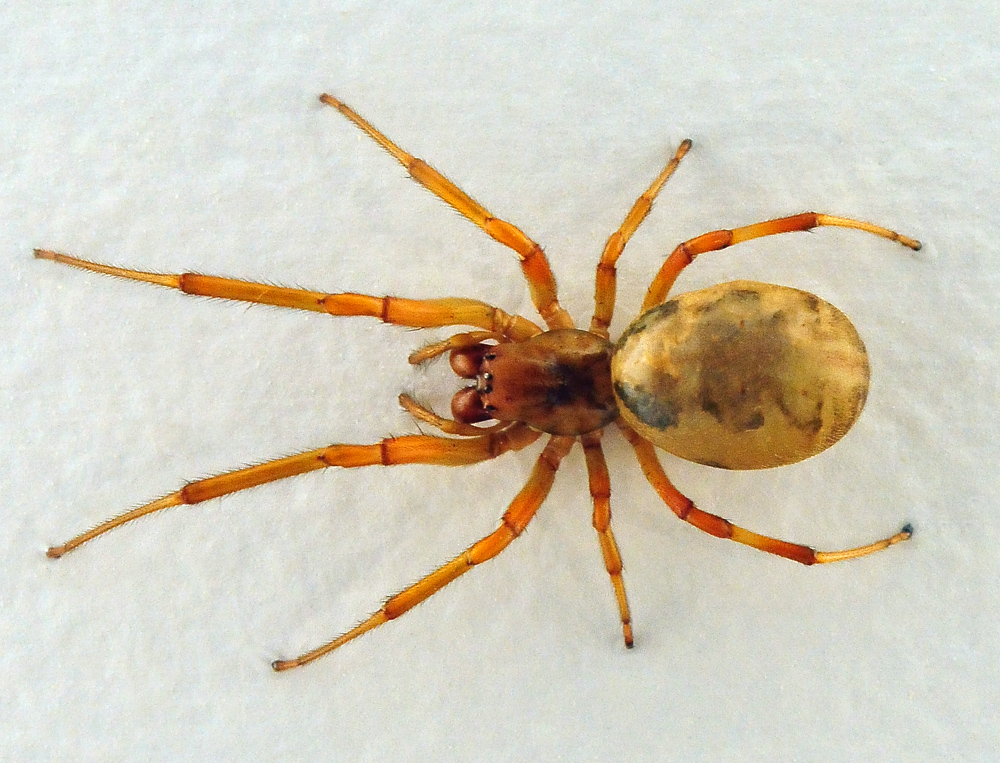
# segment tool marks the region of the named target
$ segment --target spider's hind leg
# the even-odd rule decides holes
[[[678,275],[700,254],[720,250],[736,244],[758,238],[790,232],[807,231],[820,226],[851,228],[897,242],[915,251],[922,247],[919,241],[886,228],[858,220],[817,213],[809,212],[730,229],[718,230],[703,234],[678,245],[664,262],[648,289],[640,312],[644,312],[664,301]]]
[[[662,468],[652,444],[624,425],[619,425],[634,450],[646,479],[672,511],[682,520],[713,536],[734,541],[806,565],[835,562],[869,555],[909,539],[913,533],[911,525],[906,525],[896,534],[863,546],[850,549],[824,552],[815,550],[808,546],[758,534],[736,525],[721,517],[698,509],[692,501],[675,488]]]

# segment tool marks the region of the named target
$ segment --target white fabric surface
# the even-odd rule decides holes
[[[510,760],[903,761],[996,759],[1000,596],[996,426],[1000,47],[998,7],[916,2],[724,3],[510,3],[502,10],[475,3],[12,2],[0,9],[0,254],[0,375],[4,497],[0,535],[0,758],[7,760]],[[606,238],[684,136],[696,144],[622,259],[616,334],[633,318],[647,283],[673,244],[703,232],[811,209],[868,219],[924,240],[920,254],[850,230],[777,237],[704,257],[681,280],[683,290],[742,277],[813,290],[852,316],[868,346],[875,375],[867,409],[853,432],[827,454],[792,468],[737,475],[662,458],[670,476],[702,507],[756,530],[828,549],[859,545],[914,522],[913,541],[862,561],[809,569],[705,536],[673,518],[644,482],[626,444],[608,432],[615,521],[635,621],[636,649],[626,653],[593,529],[581,451],[568,458],[550,499],[515,546],[400,619],[308,668],[274,676],[268,662],[314,646],[353,624],[398,590],[490,530],[529,471],[538,448],[470,469],[331,470],[140,521],[53,563],[45,547],[196,477],[319,445],[417,431],[394,401],[406,389],[444,409],[455,386],[443,363],[414,373],[405,355],[432,336],[377,324],[204,300],[73,271],[30,258],[36,245],[137,268],[197,271],[333,291],[472,296],[533,316],[516,264],[505,250],[406,178],[399,166],[315,96],[329,89],[547,248],[566,306],[582,323],[590,320],[593,267]]]

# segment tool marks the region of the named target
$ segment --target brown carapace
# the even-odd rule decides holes
[[[793,463],[819,453],[845,434],[860,413],[868,389],[868,355],[854,327],[840,311],[814,295],[786,287],[740,281],[720,285],[665,301],[678,274],[699,255],[755,238],[824,226],[852,227],[919,250],[919,242],[878,226],[842,217],[807,213],[698,236],[675,247],[651,283],[639,316],[613,345],[608,333],[616,299],[616,261],[692,143],[686,139],[609,239],[597,266],[594,313],[589,329],[579,330],[557,300],[556,283],[541,247],[515,226],[496,217],[426,163],[402,150],[345,104],[328,94],[320,100],[336,109],[396,158],[414,179],[517,254],[533,302],[546,327],[477,300],[458,298],[416,300],[345,293],[329,294],[194,274],[159,274],[107,266],[40,249],[35,256],[88,270],[164,286],[187,293],[350,316],[370,316],[391,324],[418,328],[460,326],[475,328],[418,350],[408,358],[414,365],[448,353],[456,375],[475,382],[454,395],[451,419],[439,416],[403,394],[399,401],[414,417],[448,436],[417,435],[391,438],[369,445],[337,444],[189,483],[178,491],[109,520],[47,552],[54,559],[123,523],[168,507],[194,504],[261,484],[331,466],[350,467],[415,463],[457,466],[489,460],[549,436],[525,485],[511,502],[498,528],[443,566],[392,597],[373,615],[333,640],[294,659],[274,661],[276,671],[306,664],[407,611],[477,565],[496,556],[521,534],[547,496],[562,459],[579,439],[583,446],[593,504],[593,523],[617,602],[626,646],[633,644],[631,618],[622,577],[622,561],[611,529],[610,480],[600,442],[603,429],[614,423],[633,448],[647,480],[675,515],[707,533],[810,565],[864,556],[911,537],[910,526],[887,538],[857,548],[828,552],[756,534],[701,510],[670,484],[653,446],[697,462],[732,469],[759,469]]]

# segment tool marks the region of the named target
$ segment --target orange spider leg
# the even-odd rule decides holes
[[[381,609],[353,628],[329,642],[294,659],[273,661],[272,668],[281,671],[307,664],[365,633],[398,617],[477,565],[495,557],[521,534],[547,496],[562,458],[569,452],[575,440],[570,437],[552,437],[540,455],[527,482],[507,509],[497,530],[470,546],[465,552],[412,585],[389,598]]]
[[[518,256],[535,307],[550,329],[574,327],[572,319],[558,302],[556,283],[547,259],[541,247],[515,226],[496,217],[426,162],[407,153],[348,106],[330,94],[322,94],[320,100],[336,109],[388,152],[407,170],[412,178],[451,206],[497,241],[513,250]]]
[[[730,230],[719,230],[707,233],[678,245],[664,263],[649,287],[641,309],[642,313],[663,302],[680,272],[700,254],[712,251],[717,251],[738,243],[766,236],[795,231],[806,231],[819,226],[832,226],[858,229],[890,240],[897,241],[910,249],[917,250],[921,248],[921,242],[885,228],[857,220],[809,212],[750,225]]]
[[[910,538],[912,534],[912,527],[908,524],[892,536],[858,548],[826,552],[816,551],[810,547],[761,535],[735,525],[723,518],[698,509],[693,502],[674,487],[666,475],[658,459],[653,445],[624,425],[618,424],[634,449],[645,477],[667,505],[679,518],[716,537],[729,539],[748,546],[807,565],[840,561],[868,555]]]
[[[393,465],[413,463],[453,466],[465,465],[492,459],[508,451],[523,449],[541,435],[522,424],[515,424],[502,430],[488,433],[469,439],[455,439],[416,435],[385,439],[373,445],[338,444],[279,459],[189,483],[179,490],[145,505],[121,514],[62,544],[48,549],[47,556],[57,558],[85,543],[125,523],[160,510],[181,505],[190,505],[281,479],[332,466],[349,468],[373,465]]]
[[[465,325],[482,327],[494,335],[517,341],[536,335],[542,330],[532,322],[477,300],[462,298],[415,300],[387,296],[379,297],[350,293],[329,294],[193,273],[173,274],[152,273],[101,264],[46,250],[37,249],[33,251],[37,258],[50,260],[86,270],[172,288],[187,294],[212,297],[326,313],[336,316],[365,316],[378,318],[386,323],[418,328]]]
[[[589,486],[594,506],[593,525],[598,534],[602,554],[607,571],[611,579],[621,618],[625,646],[631,649],[633,645],[633,637],[630,613],[622,575],[623,566],[618,547],[611,529],[610,480],[606,463],[600,443],[601,430],[583,436],[582,440],[589,478]]]
[[[684,139],[673,157],[649,187],[636,201],[618,230],[610,236],[597,266],[595,289],[595,312],[592,319],[590,331],[608,339],[608,330],[614,311],[616,295],[616,263],[628,241],[648,214],[657,196],[665,183],[672,175],[692,145],[691,139]]]

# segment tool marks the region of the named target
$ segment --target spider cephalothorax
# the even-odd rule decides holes
[[[476,379],[476,384],[459,391],[453,400],[452,411],[456,420],[470,424],[491,419],[503,422],[523,422],[534,429],[553,435],[581,435],[602,428],[618,417],[618,411],[611,385],[611,360],[613,347],[609,341],[592,333],[575,329],[560,329],[541,333],[522,342],[493,345],[480,344],[451,351],[451,364],[460,377]]]
[[[187,293],[329,313],[338,316],[371,316],[391,324],[420,328],[470,325],[477,330],[455,335],[412,354],[412,364],[448,353],[456,374],[476,382],[453,397],[453,419],[442,418],[404,395],[399,402],[417,418],[449,436],[410,435],[367,445],[336,444],[190,483],[174,493],[109,520],[47,552],[53,559],[130,520],[172,506],[195,503],[319,468],[418,463],[457,466],[489,460],[550,435],[526,483],[511,502],[497,529],[427,576],[392,597],[373,615],[333,640],[297,658],[273,662],[276,671],[305,664],[407,611],[476,565],[495,557],[523,531],[547,496],[561,461],[578,439],[583,446],[602,557],[613,586],[626,646],[632,645],[631,618],[624,587],[621,558],[611,529],[610,481],[600,442],[603,427],[615,422],[633,448],[648,482],[677,516],[705,532],[809,565],[867,555],[910,537],[910,527],[877,542],[845,551],[817,552],[810,547],[759,535],[701,510],[671,484],[657,458],[654,444],[690,460],[728,468],[763,468],[794,462],[818,453],[844,434],[861,411],[868,383],[867,357],[856,331],[843,314],[813,295],[785,287],[736,281],[664,301],[678,274],[699,255],[754,238],[824,226],[851,227],[919,249],[919,242],[881,227],[851,219],[807,213],[699,236],[676,246],[651,283],[639,316],[613,346],[607,333],[614,309],[617,259],[691,144],[686,140],[608,240],[597,267],[594,313],[589,330],[579,330],[558,302],[555,280],[542,249],[518,228],[496,217],[426,163],[405,152],[338,99],[324,94],[320,100],[341,112],[406,167],[412,177],[517,255],[533,301],[547,328],[473,299],[412,300],[347,293],[329,294],[196,274],[157,274],[103,265],[40,249],[35,256],[94,271],[173,288]]]

